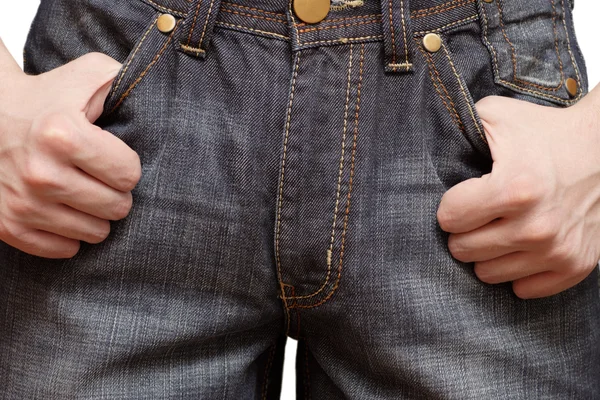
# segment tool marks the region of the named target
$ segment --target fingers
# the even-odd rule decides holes
[[[495,184],[491,180],[491,173],[478,178],[474,178],[461,182],[447,191],[443,196],[437,213],[437,217],[441,227],[445,232],[457,233],[468,232],[478,228],[488,223],[501,216],[503,210],[498,201],[500,195]]]
[[[477,277],[483,282],[490,284],[496,284],[513,281],[547,271],[551,270],[552,266],[540,259],[538,255],[534,253],[519,251],[486,261],[480,262],[475,262],[474,271]]]
[[[530,299],[546,297],[554,295],[564,291],[576,285],[585,279],[587,275],[566,276],[558,272],[552,271],[548,271],[520,279],[513,282],[513,291],[519,298],[526,299]]]
[[[24,252],[35,256],[54,259],[63,259],[75,257],[80,248],[80,242],[76,240],[70,239],[51,233],[32,229],[28,230],[20,229],[15,232],[14,228],[10,235],[4,235],[2,240],[10,246],[14,247]]]
[[[28,220],[24,221],[24,225],[42,231],[55,234],[66,238],[96,244],[105,240],[108,236],[110,232],[110,222],[76,210],[63,205],[57,204],[30,214]]]

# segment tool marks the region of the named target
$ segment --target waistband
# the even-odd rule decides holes
[[[299,20],[292,10],[292,0],[238,0],[232,1],[210,0],[141,0],[162,12],[169,13],[184,20],[182,49],[189,54],[203,57],[207,51],[211,33],[214,27],[221,27],[290,42],[294,51],[314,47],[373,41],[385,41],[386,70],[393,72],[411,71],[411,62],[414,49],[413,37],[446,30],[478,20],[477,0],[333,0],[331,10],[325,19],[316,24],[306,24]]]

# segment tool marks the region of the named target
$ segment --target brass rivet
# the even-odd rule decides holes
[[[157,27],[160,32],[164,33],[168,33],[172,32],[176,25],[176,20],[174,16],[169,14],[164,14],[160,15],[157,21]]]
[[[491,3],[495,0],[482,0],[487,3]]]
[[[569,94],[573,97],[577,95],[578,91],[578,81],[572,78],[568,78],[566,81],[566,87]]]
[[[438,34],[433,33],[429,33],[423,37],[423,44],[426,50],[433,53],[438,51],[441,47],[442,43],[441,38]]]
[[[294,0],[293,6],[295,12],[299,19],[306,23],[311,24],[317,23],[321,21],[326,18],[330,10],[331,0]]]

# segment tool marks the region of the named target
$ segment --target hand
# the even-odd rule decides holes
[[[132,190],[140,180],[141,168],[138,155],[121,140],[93,124],[102,112],[105,99],[121,64],[109,57],[98,53],[91,53],[57,69],[38,76],[27,76],[20,71],[12,73],[0,89],[0,240],[29,254],[49,258],[71,258],[79,251],[80,241],[97,244],[109,237],[110,221],[126,218],[132,206]]]
[[[470,179],[455,186],[444,194],[437,215],[441,228],[450,233],[448,246],[452,255],[462,262],[474,262],[475,274],[481,281],[491,284],[511,282],[514,293],[522,299],[550,296],[570,288],[585,279],[595,268],[600,258],[600,125],[597,104],[587,97],[575,106],[565,109],[545,107],[505,97],[487,97],[476,104],[483,123],[493,159],[492,172],[479,178]]]

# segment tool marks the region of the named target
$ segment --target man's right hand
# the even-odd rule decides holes
[[[132,204],[132,191],[140,179],[141,169],[139,156],[121,140],[93,124],[102,113],[105,100],[121,64],[108,56],[98,53],[90,53],[55,70],[36,76],[27,76],[16,67],[8,76],[5,67],[0,88],[0,240],[29,254],[49,258],[71,258],[79,251],[80,241],[96,244],[106,240],[110,231],[110,221],[123,219],[129,214]],[[0,40],[0,57],[4,49]]]

